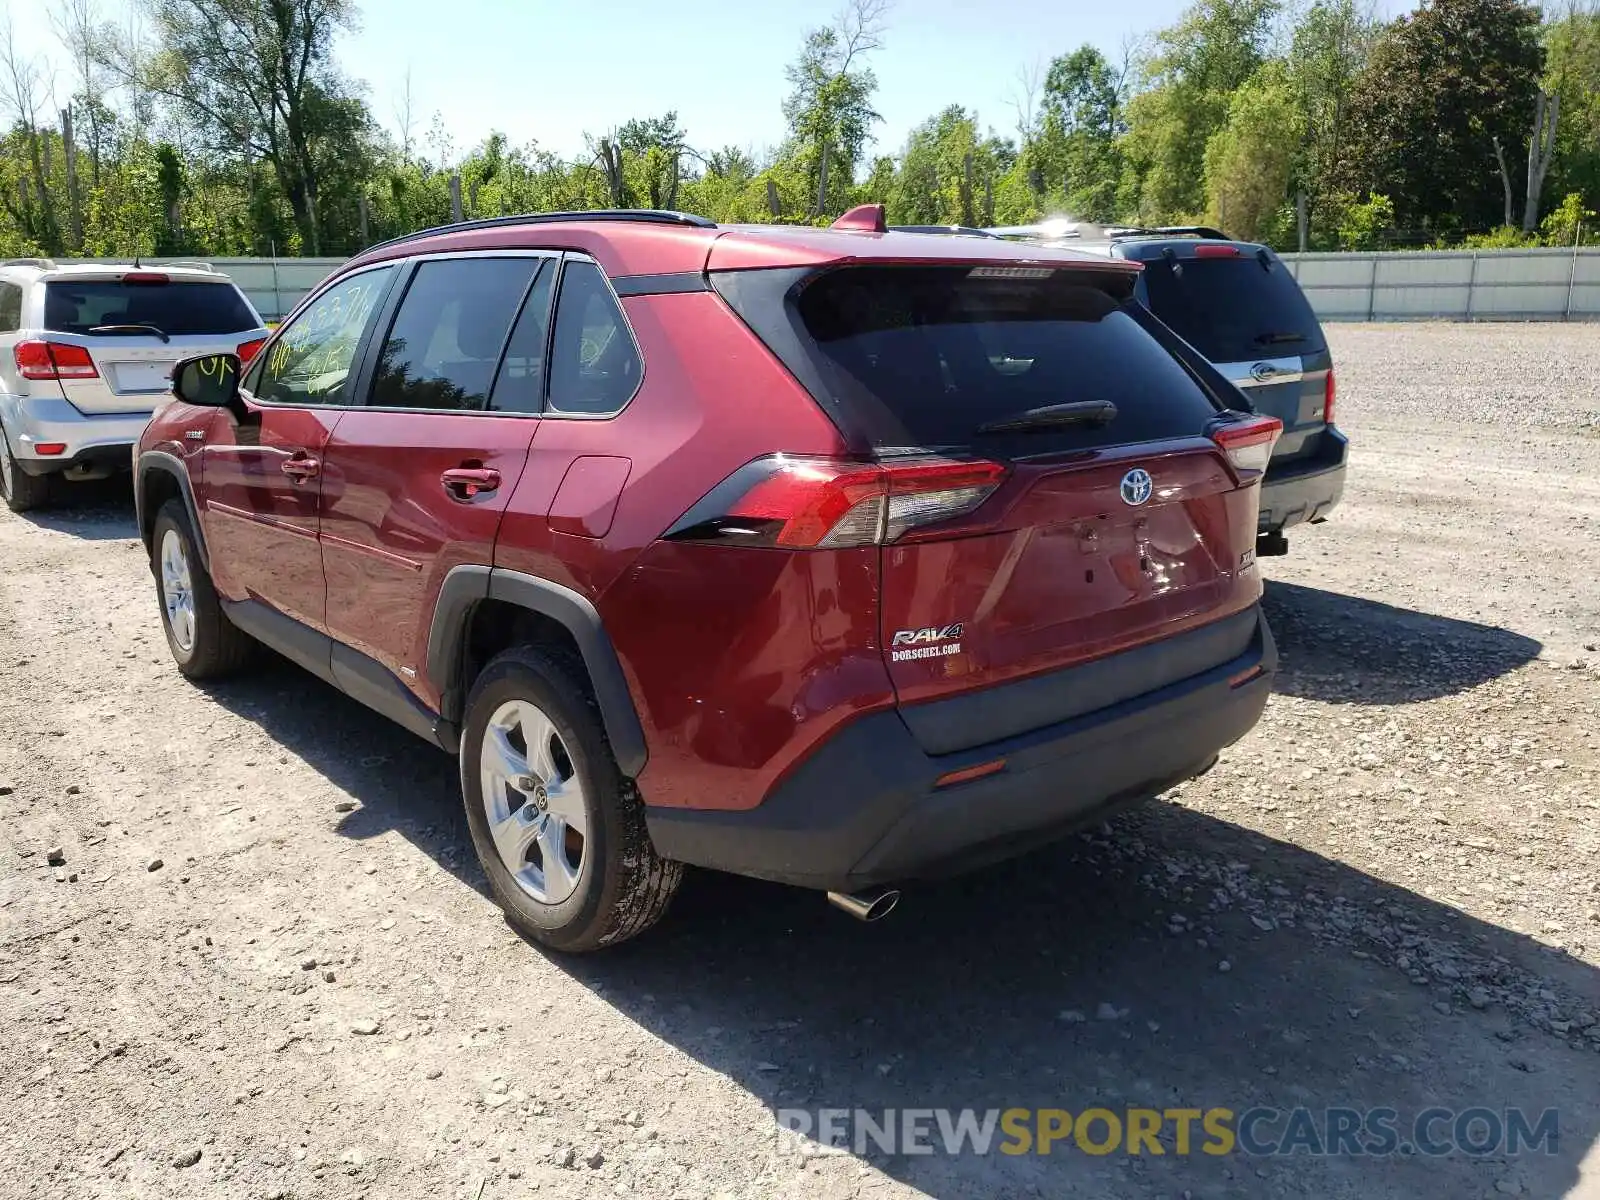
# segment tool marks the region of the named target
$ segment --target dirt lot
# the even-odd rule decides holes
[[[599,958],[553,960],[512,936],[485,896],[460,814],[451,761],[287,665],[208,691],[184,683],[169,662],[126,494],[105,488],[33,521],[0,515],[0,1195],[23,1197],[578,1197],[1405,1196],[1600,1195],[1600,333],[1595,327],[1408,326],[1331,329],[1355,458],[1346,506],[1265,568],[1285,668],[1263,724],[1208,776],[1104,830],[964,881],[910,890],[893,919],[863,927],[808,894],[725,878],[695,877],[658,933]],[[1367,1157],[1142,1154],[960,1157],[806,1154],[774,1138],[774,1107],[1393,1107],[1406,1120],[1423,1107],[1560,1110],[1556,1153]]]

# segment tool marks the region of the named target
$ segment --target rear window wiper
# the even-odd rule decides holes
[[[101,325],[89,328],[87,332],[91,335],[140,335],[155,336],[165,343],[170,341],[169,335],[152,323],[129,323]]]
[[[1107,399],[1056,404],[1027,410],[1014,416],[981,425],[974,431],[979,434],[1036,431],[1084,425],[1106,425],[1116,419],[1118,412],[1116,405]]]
[[[1291,331],[1283,331],[1281,332],[1270,332],[1261,334],[1252,339],[1256,345],[1284,344],[1302,342],[1307,340],[1304,335]]]

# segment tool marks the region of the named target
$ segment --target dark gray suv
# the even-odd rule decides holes
[[[1287,553],[1286,530],[1297,524],[1323,521],[1343,497],[1349,439],[1334,425],[1335,376],[1329,347],[1314,312],[1286,265],[1265,245],[1234,240],[1210,227],[1111,229],[1105,241],[1080,246],[1144,264],[1136,297],[1238,387],[1256,412],[1277,417],[1284,425],[1263,484],[1257,552],[1264,555]]]

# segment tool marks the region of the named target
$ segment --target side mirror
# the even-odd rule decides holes
[[[240,360],[236,355],[223,353],[199,356],[182,361],[174,368],[172,393],[180,400],[192,405],[238,411],[240,405],[239,396]]]

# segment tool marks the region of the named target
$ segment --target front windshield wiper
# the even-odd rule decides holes
[[[1114,421],[1118,414],[1117,406],[1108,399],[1057,404],[1031,409],[1010,417],[980,425],[975,432],[981,434],[1037,431],[1084,425],[1104,425]]]
[[[1304,335],[1290,331],[1272,332],[1260,334],[1253,339],[1255,344],[1260,345],[1283,344],[1301,342],[1306,340]]]
[[[89,328],[87,332],[91,335],[142,335],[155,336],[165,343],[170,341],[169,335],[152,323],[129,323],[101,325]]]

